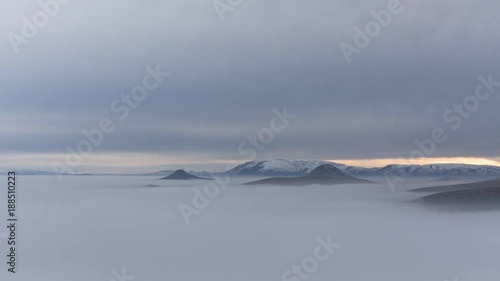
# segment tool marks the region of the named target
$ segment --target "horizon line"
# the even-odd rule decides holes
[[[155,163],[152,165],[147,165],[147,161],[138,161],[134,164],[124,165],[123,159],[120,160],[120,165],[113,165],[113,161],[100,164],[97,162],[91,163],[94,165],[84,166],[74,172],[78,174],[87,173],[133,174],[138,174],[151,173],[166,170],[174,170],[183,169],[192,171],[225,172],[231,168],[248,162],[255,161],[285,160],[292,161],[308,160],[313,161],[323,161],[350,166],[364,168],[382,168],[391,165],[414,165],[423,166],[428,165],[451,164],[465,165],[486,166],[500,167],[500,161],[485,158],[471,157],[448,157],[411,159],[397,158],[361,159],[305,159],[307,158],[298,159],[276,158],[272,158],[248,160],[217,160],[194,162],[191,161],[165,164]],[[42,165],[37,167],[26,165],[14,165],[11,167],[0,168],[0,170],[28,170],[48,172],[54,172],[52,168]],[[225,168],[221,163],[227,164]],[[230,168],[226,167],[232,164]]]

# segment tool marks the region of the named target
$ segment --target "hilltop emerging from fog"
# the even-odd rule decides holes
[[[244,185],[273,185],[296,186],[302,186],[315,184],[322,185],[347,184],[352,184],[373,183],[370,181],[364,180],[353,177],[348,175],[333,165],[331,164],[324,164],[314,169],[312,172],[305,176],[295,177],[280,177],[270,178],[262,180],[247,183]]]

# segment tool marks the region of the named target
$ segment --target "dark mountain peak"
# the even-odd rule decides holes
[[[329,164],[325,164],[319,166],[315,169],[308,175],[311,177],[318,177],[327,178],[341,176],[347,176],[345,173],[333,165]]]
[[[270,178],[252,182],[247,183],[244,185],[262,185],[266,184],[273,185],[279,185],[302,186],[315,184],[324,185],[347,184],[352,184],[356,183],[360,184],[367,183],[373,183],[373,182],[353,177],[348,175],[333,165],[331,164],[323,164],[314,169],[311,173],[306,176],[294,177],[280,177]]]
[[[180,169],[175,171],[169,176],[176,177],[188,177],[193,176],[184,170],[182,169]]]
[[[178,169],[180,170],[177,170],[168,176],[161,179],[172,180],[183,180],[198,179],[202,179],[206,180],[210,178],[204,178],[195,176],[189,173],[182,169]]]

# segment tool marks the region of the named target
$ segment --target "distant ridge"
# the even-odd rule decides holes
[[[318,167],[311,172],[307,176],[293,177],[279,177],[271,178],[250,182],[243,185],[276,185],[297,186],[301,186],[317,184],[320,185],[331,185],[338,184],[373,183],[373,182],[366,180],[361,179],[350,176],[333,165],[331,164],[325,164]]]
[[[462,190],[448,191],[425,196],[416,201],[429,206],[447,210],[466,211],[475,211],[498,210],[500,209],[500,185],[485,187],[479,185],[478,187]]]
[[[211,180],[211,178],[198,177],[188,173],[184,170],[180,169],[181,170],[177,170],[168,176],[160,179],[165,180],[192,180],[196,179],[203,180]]]
[[[437,186],[420,188],[408,190],[411,192],[422,193],[433,193],[448,192],[464,190],[476,189],[481,188],[500,187],[500,179],[493,179],[495,180],[490,180],[471,183],[456,184],[450,185]]]
[[[78,174],[67,174],[59,172],[53,172],[36,170],[22,169],[12,169],[19,175],[80,175]],[[0,170],[0,175],[4,175],[8,174],[9,171],[3,170],[1,172]]]

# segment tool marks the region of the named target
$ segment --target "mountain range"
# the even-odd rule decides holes
[[[426,177],[438,179],[447,178],[454,178],[458,179],[463,178],[477,177],[482,178],[491,178],[500,177],[500,166],[473,165],[465,164],[442,164],[420,165],[389,165],[384,167],[374,168],[369,168],[353,166],[349,166],[344,164],[318,160],[296,160],[274,159],[272,160],[250,161],[237,166],[226,172],[231,175],[264,177],[283,176],[291,177],[296,176],[304,176],[308,174],[318,166],[326,164],[332,165],[351,176],[362,178],[378,178],[386,176],[415,177]]]
[[[290,177],[305,176],[312,172],[315,168],[325,164],[332,165],[350,176],[368,179],[379,178],[386,176],[415,177],[428,177],[437,180],[448,178],[453,178],[457,179],[474,177],[481,178],[493,178],[500,177],[500,166],[495,166],[460,164],[442,164],[420,165],[389,165],[384,167],[370,168],[350,166],[343,164],[320,160],[300,160],[273,159],[269,160],[259,160],[246,162],[224,172],[210,172],[204,171],[200,172],[192,171],[187,172],[199,177],[212,177],[224,173],[234,176],[259,177]],[[23,169],[16,172],[21,175],[60,175],[61,173]],[[166,176],[172,174],[175,170],[165,170],[157,172],[139,175]],[[0,174],[6,174],[8,171],[0,171]]]

